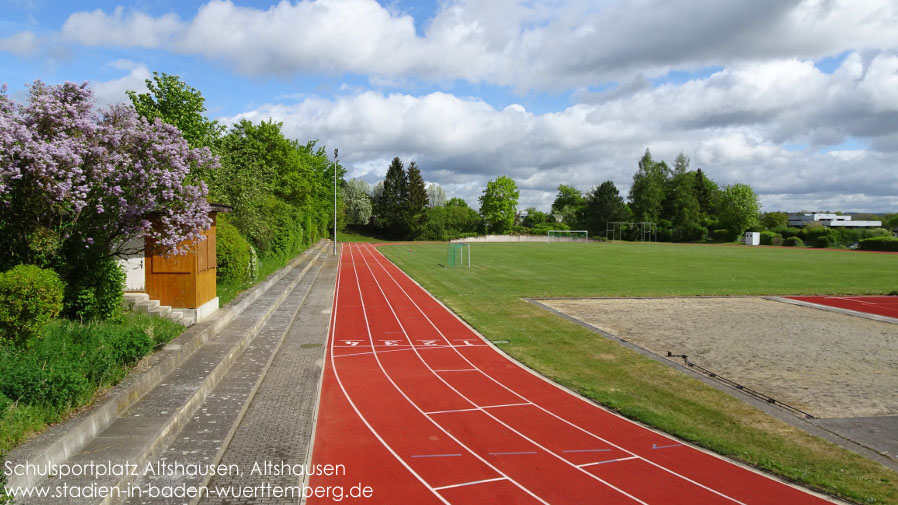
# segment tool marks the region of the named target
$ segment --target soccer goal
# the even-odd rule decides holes
[[[584,230],[549,230],[547,233],[547,242],[588,242],[588,231]]]
[[[470,245],[467,243],[449,243],[447,267],[466,266],[470,268],[471,264],[470,255]],[[464,264],[466,260],[468,264]]]

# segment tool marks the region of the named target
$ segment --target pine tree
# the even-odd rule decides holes
[[[426,186],[420,171],[415,162],[413,160],[409,165],[407,173],[407,198],[405,204],[405,227],[409,234],[408,238],[417,239],[426,218],[425,211],[428,205],[428,198]]]
[[[403,237],[407,235],[406,222],[403,216],[408,195],[408,177],[401,160],[396,156],[392,161],[384,180],[383,189],[376,202],[377,220],[378,226],[392,236]]]
[[[629,212],[618,190],[612,181],[608,180],[597,186],[586,195],[586,223],[591,236],[605,236],[607,229],[608,223],[618,221],[626,221],[629,217]]]

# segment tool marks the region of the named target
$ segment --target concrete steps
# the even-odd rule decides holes
[[[14,464],[27,461],[32,464],[63,463],[79,468],[91,468],[91,464],[106,463],[136,465],[139,475],[101,474],[95,471],[78,476],[13,476],[8,483],[13,486],[62,486],[80,489],[118,489],[114,496],[28,498],[27,503],[113,504],[125,502],[127,497],[121,493],[137,483],[146,465],[162,455],[182,454],[190,439],[203,443],[207,450],[195,453],[207,459],[219,459],[228,435],[199,436],[209,425],[197,430],[214,410],[213,424],[231,425],[226,431],[231,433],[242,414],[234,415],[234,411],[244,411],[297,314],[326,259],[336,264],[336,259],[328,254],[328,242],[321,242],[255,288],[244,293],[209,319],[192,327],[147,361],[145,370],[131,376],[113,389],[104,401],[51,429],[9,454],[6,459]],[[151,300],[135,295],[132,306],[144,307],[161,315],[169,315]],[[242,388],[242,400],[226,393],[235,387]]]
[[[328,270],[331,275],[320,276],[328,256],[323,256],[321,261],[316,262],[280,305],[263,328],[218,384],[200,404],[181,430],[150,464],[157,465],[176,462],[183,465],[219,465],[250,406],[255,400],[263,382],[269,380],[269,371],[290,333],[298,329],[296,324],[310,297],[318,301],[323,297],[330,305],[333,293],[331,289],[324,297],[311,295],[313,286],[319,281],[332,288],[336,272],[336,260],[332,258]],[[209,485],[210,477],[177,471],[168,474],[143,475],[134,485],[144,489],[198,488]],[[238,465],[244,475],[249,474],[253,463],[261,454],[261,446],[273,437],[260,431],[254,422],[250,442],[255,456],[251,462],[228,463]],[[127,505],[177,505],[197,502],[176,498],[141,496],[124,500]],[[262,416],[282,427],[298,424],[271,416],[266,412]],[[325,314],[323,324],[317,324],[319,336],[326,340],[327,326],[329,316]],[[303,384],[291,383],[289,389],[301,389]],[[295,447],[282,447],[279,456]],[[242,483],[228,483],[235,489],[242,487]],[[290,370],[296,372],[295,361],[291,359]],[[317,380],[309,386],[317,389]],[[323,355],[324,347],[317,349]],[[292,443],[284,445],[296,446],[300,444]]]
[[[150,300],[148,293],[134,292],[125,292],[123,300],[123,305],[126,311],[131,312],[148,314],[169,319],[188,327],[193,325],[196,321],[192,319],[185,318],[183,313],[169,306],[162,306],[158,300]]]

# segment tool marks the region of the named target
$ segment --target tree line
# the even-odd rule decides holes
[[[722,188],[706,176],[701,169],[691,170],[689,158],[681,153],[671,167],[664,161],[655,161],[648,148],[641,159],[626,201],[612,180],[606,180],[584,193],[572,186],[561,183],[549,214],[532,207],[518,213],[519,190],[513,178],[502,176],[488,182],[479,198],[480,208],[477,212],[459,198],[446,199],[445,191],[437,184],[426,185],[415,162],[410,162],[407,171],[399,157],[393,159],[384,180],[371,187],[365,182],[356,178],[347,182],[345,195],[347,224],[398,239],[413,240],[444,240],[484,233],[520,233],[543,234],[550,230],[587,229],[593,237],[604,237],[613,222],[652,222],[657,232],[657,240],[672,241],[732,240],[747,230],[758,226],[760,205],[757,196],[749,185],[736,183]],[[623,225],[623,238],[634,238],[639,226]]]
[[[572,186],[560,185],[551,210],[552,215],[570,226],[588,230],[592,236],[605,236],[613,222],[635,223],[644,222],[654,224],[658,240],[683,242],[709,240],[731,241],[746,231],[759,225],[760,207],[758,197],[748,184],[736,183],[722,188],[705,174],[701,168],[690,170],[690,158],[682,153],[677,156],[672,167],[664,161],[656,161],[652,156],[648,148],[638,163],[626,202],[613,182],[607,179],[584,194]],[[633,237],[639,227],[624,225],[624,233]]]

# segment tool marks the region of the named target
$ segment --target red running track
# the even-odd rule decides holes
[[[344,244],[336,289],[330,337],[313,452],[313,464],[345,464],[345,475],[311,477],[310,488],[341,487],[347,494],[356,483],[372,487],[372,498],[343,499],[341,503],[409,505],[441,504],[637,504],[668,505],[723,504],[794,505],[830,503],[821,498],[726,461],[621,418],[533,374],[498,352],[370,245]],[[310,504],[335,502],[332,495],[307,500]]]
[[[877,315],[898,319],[898,296],[800,296],[798,297],[787,297],[790,299],[821,305],[851,310],[853,311]]]

